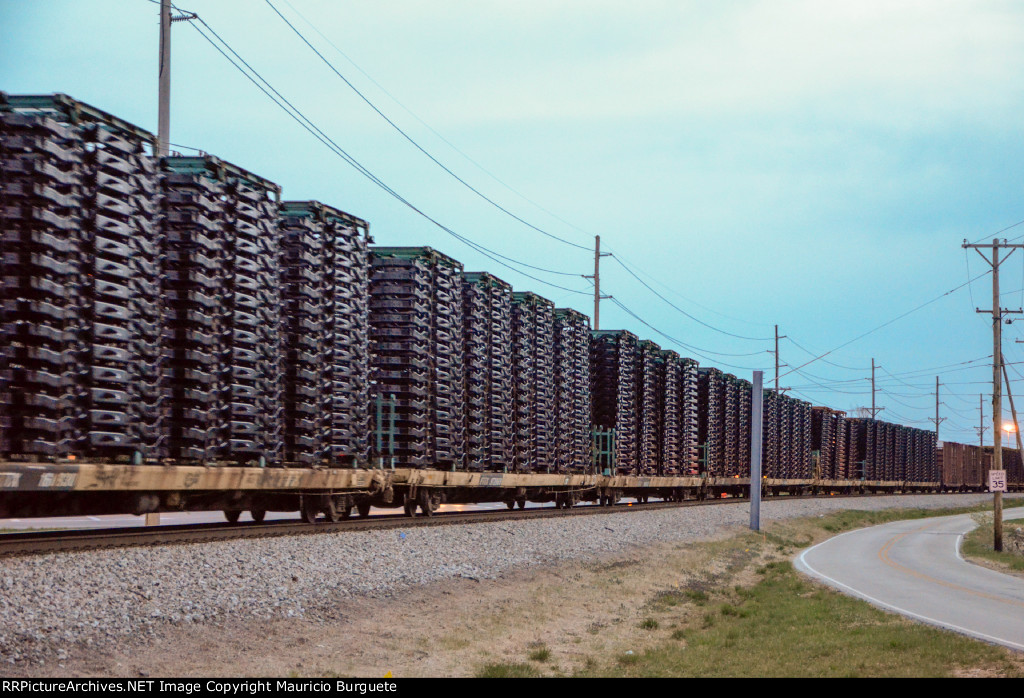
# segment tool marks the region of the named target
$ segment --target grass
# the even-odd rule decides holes
[[[741,535],[728,540],[705,544],[714,559],[724,562],[723,570],[681,583],[679,589],[660,592],[646,606],[647,617],[639,626],[649,631],[647,644],[631,654],[613,651],[588,662],[575,675],[586,677],[877,677],[1024,676],[1024,660],[1008,651],[886,613],[861,601],[836,593],[797,574],[787,558],[797,549],[836,533],[889,521],[981,511],[986,507],[968,509],[912,510],[869,512],[840,511],[820,518],[774,523],[772,533]]]
[[[542,676],[538,669],[528,664],[516,663],[491,663],[484,666],[476,675],[479,678],[534,678]]]
[[[531,661],[540,662],[547,662],[551,657],[551,652],[545,645],[541,644],[530,652],[528,657]]]
[[[500,678],[546,676],[615,677],[875,677],[1024,676],[1024,656],[883,612],[861,601],[838,594],[797,574],[788,560],[801,549],[841,532],[896,520],[989,511],[989,505],[967,508],[842,511],[819,517],[771,522],[763,533],[745,533],[717,541],[681,544],[655,561],[623,561],[595,566],[584,574],[585,588],[617,598],[616,607],[564,627],[562,637],[552,626],[542,642],[536,636],[520,645],[524,660],[484,655],[483,661],[498,661],[476,666],[476,676]],[[643,585],[643,593],[630,595],[626,591]],[[1024,503],[1006,500],[1007,508]]]
[[[964,537],[961,550],[963,555],[967,558],[991,563],[994,567],[1014,572],[1024,572],[1024,556],[1019,553],[1009,551],[1006,544],[1009,537],[1015,532],[1023,532],[1018,535],[1024,535],[1024,523],[1012,521],[1004,521],[1003,532],[1004,549],[1001,553],[994,550],[994,536],[991,516],[980,519],[978,527]]]
[[[968,513],[991,511],[991,504],[984,504],[973,507],[960,508],[918,509],[900,509],[873,511],[852,510],[837,512],[826,517],[822,521],[822,528],[826,531],[837,534],[849,530],[886,523],[898,520],[919,519]],[[1024,506],[1024,500],[1017,499],[1004,501],[1004,508]]]
[[[886,614],[858,600],[829,591],[799,577],[788,562],[775,562],[767,569],[746,599],[720,604],[716,614],[705,614],[702,626],[675,630],[668,640],[637,654],[619,656],[614,664],[582,675],[633,677],[879,677],[943,677],[956,675],[956,669],[983,666],[996,675],[1023,676],[1020,668],[1011,661],[1004,650]]]

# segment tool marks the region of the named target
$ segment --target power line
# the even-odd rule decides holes
[[[843,369],[863,372],[869,369],[866,367],[852,367],[839,364],[823,359],[821,362]],[[816,353],[802,346],[791,337],[787,335],[786,338],[798,348],[811,356],[815,356]]]
[[[359,72],[404,111],[454,151],[479,170],[513,194],[559,222],[592,238],[592,233],[562,218],[555,213],[525,195],[500,178],[445,137],[400,100],[358,64],[304,15],[288,0],[281,0],[331,47]]]
[[[1000,234],[1024,224],[1024,220],[1018,222],[1004,228],[998,231],[991,235],[984,236],[970,244],[976,244],[981,241],[987,239],[998,237]],[[1024,238],[1024,235],[1020,235],[1009,242],[1012,242],[1019,239]]]
[[[676,305],[666,298],[643,280],[628,266],[618,256],[612,255],[613,259],[646,288],[667,304],[685,316],[701,325],[720,333],[739,339],[754,341],[770,341],[774,337],[752,337],[735,334],[713,326],[697,318]]]
[[[925,302],[878,326],[861,334],[821,355],[816,357],[784,374],[787,375],[839,350],[911,314],[951,294],[967,285],[971,282],[992,273],[990,269],[981,274],[954,288],[930,300]]]
[[[739,318],[723,313],[681,294],[675,289],[640,269],[638,265],[633,265],[638,274],[641,274],[664,289],[683,300],[711,313],[724,318],[745,324],[764,327],[772,327],[774,323],[761,323]],[[614,250],[610,246],[606,246],[607,250],[622,261],[627,261],[620,253]]]
[[[972,415],[965,415],[961,412],[944,401],[940,404],[945,407],[952,412],[962,418],[967,419],[972,419],[975,417]]]
[[[974,366],[967,365],[990,359],[991,354],[980,358],[939,366],[913,370],[894,374],[883,368],[892,378],[908,387],[919,389],[932,386],[920,386],[911,384],[901,380],[898,376],[904,376],[912,379],[926,375],[944,374],[959,371],[986,367],[982,365]],[[861,377],[846,379],[833,379],[809,373],[805,371],[800,371],[800,375],[812,377],[833,385],[858,384],[866,378]],[[883,379],[879,379],[878,383],[883,384]]]
[[[716,359],[712,359],[703,355],[704,353],[711,354],[718,354],[720,353],[701,349],[688,344],[664,332],[651,324],[627,307],[617,298],[613,296],[609,299],[618,307],[639,322],[653,331],[677,345],[684,348],[700,357],[709,361],[714,361],[722,365],[737,369],[746,370],[765,370],[757,367],[740,366],[732,364]],[[756,352],[758,355],[762,352]]]
[[[858,392],[847,391],[827,386],[820,383],[813,379],[809,375],[798,370],[796,370],[797,375],[802,376],[808,380],[810,380],[812,384],[816,385],[823,389],[838,393],[849,394],[862,394]]]
[[[562,290],[583,295],[588,295],[586,291],[573,289],[546,281],[507,264],[503,260],[529,268],[547,272],[575,276],[567,273],[548,270],[519,261],[487,248],[456,232],[424,212],[390,187],[359,162],[328,136],[278,91],[246,61],[214,30],[197,14],[195,18],[215,36],[252,74],[251,76],[193,22],[188,23],[238,70],[269,98],[305,129],[361,174],[398,201],[437,227],[498,264],[540,283]]]
[[[436,226],[497,263],[540,283],[572,293],[586,295],[586,291],[569,288],[548,282],[514,268],[500,260],[504,259],[515,264],[547,273],[560,274],[574,276],[574,274],[536,267],[503,255],[493,250],[488,249],[457,233],[422,211],[387,185],[343,149],[282,95],[228,44],[213,28],[200,17],[194,17],[250,71],[251,75],[222,50],[202,29],[193,24],[198,33],[206,40],[238,70],[291,117],[358,172],[400,202]],[[706,323],[691,315],[671,302],[645,282],[627,265],[620,258],[615,257],[621,266],[649,290],[678,311],[702,325],[732,337],[754,341],[766,341],[771,338],[748,337],[722,330]],[[643,324],[674,343],[698,354],[704,353],[722,356],[751,356],[761,353],[731,354],[702,349],[681,341],[667,334],[650,324],[615,298],[616,305]],[[954,289],[852,340],[848,344],[909,314],[961,288],[962,286]],[[839,349],[843,345],[787,373],[791,373]],[[745,370],[757,370],[752,367],[740,366],[720,362],[727,366]],[[818,386],[827,389],[828,387],[810,379]],[[268,4],[276,11],[272,4],[267,0]],[[260,81],[270,90],[264,88]],[[974,280],[969,278],[968,284]]]
[[[590,251],[590,248],[571,241],[549,232],[525,220],[486,195],[454,172],[423,147],[391,119],[380,109],[335,67],[332,62],[307,39],[277,8],[270,0],[264,0],[274,12],[331,70],[340,79],[364,102],[406,140],[424,155],[453,178],[479,197],[499,210],[520,223],[548,237],[575,248]]]

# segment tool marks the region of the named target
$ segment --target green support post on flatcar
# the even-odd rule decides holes
[[[592,430],[592,461],[595,471],[607,476],[614,474],[616,465],[615,440],[616,434],[615,429],[601,430],[595,425]]]
[[[387,438],[387,451],[390,469],[394,470],[395,466],[394,457],[394,447],[396,431],[395,423],[397,402],[394,394],[390,394],[386,403],[381,395],[377,394],[375,398],[376,411],[375,446],[378,468],[384,469],[384,454],[385,450],[384,437],[386,432]],[[388,426],[385,433],[384,418],[385,404],[387,405],[388,417]]]

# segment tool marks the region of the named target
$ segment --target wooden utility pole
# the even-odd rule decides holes
[[[972,244],[965,240],[962,247],[975,249],[982,258],[992,266],[993,286],[993,307],[989,310],[975,309],[979,313],[991,313],[993,330],[993,377],[992,418],[994,447],[993,452],[992,470],[1003,470],[1001,447],[1002,414],[1001,410],[1002,396],[1002,375],[1001,328],[1004,314],[1024,314],[1024,309],[1011,310],[1000,307],[999,281],[999,266],[1019,248],[1024,248],[1024,244],[1011,244],[1006,241],[995,238],[991,244]],[[994,492],[994,550],[1002,551],[1002,492]],[[981,252],[981,248],[992,248],[991,261]],[[1010,250],[1000,258],[1001,247]]]
[[[594,283],[594,305],[593,330],[600,330],[599,312],[600,306],[600,300],[611,298],[609,295],[602,296],[600,292],[600,258],[604,256],[611,256],[611,253],[600,253],[600,236],[598,235],[595,239],[594,275],[584,275],[584,278],[592,279]]]
[[[1006,387],[1008,400],[1011,408],[1011,411],[1018,450],[1024,457],[1024,444],[1022,444],[1022,437],[1020,433],[1019,424],[1014,404],[1011,387],[1006,368],[1005,362],[1002,362],[1002,369],[1003,377]]]
[[[1024,456],[1024,445],[1022,445],[1022,438],[1013,399],[1011,386],[1007,371],[1005,361],[1001,359],[1000,363],[1005,384],[1013,421],[1013,428],[1018,448],[1018,453]],[[994,544],[994,549],[998,550],[1002,550],[1002,527],[1001,492],[995,492],[999,499],[997,507],[999,511],[994,513],[994,530],[998,527],[998,548]],[[995,523],[998,518],[998,524]]]

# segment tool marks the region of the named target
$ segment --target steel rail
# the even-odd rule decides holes
[[[581,516],[619,513],[631,510],[648,511],[693,506],[750,503],[746,497],[731,497],[724,499],[685,500],[681,502],[631,503],[605,507],[593,505],[559,509],[555,507],[479,512],[447,512],[424,516],[408,517],[401,513],[349,519],[333,523],[320,520],[313,525],[299,521],[187,524],[146,527],[28,531],[0,534],[0,557],[12,557],[102,549],[215,542],[241,539],[337,533],[349,531],[381,530],[494,522],[567,516]],[[888,496],[892,494],[854,494],[775,495],[767,500]]]

